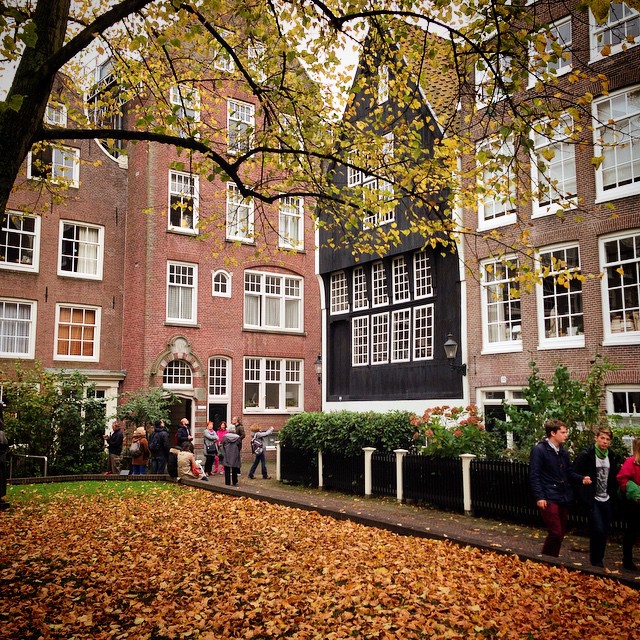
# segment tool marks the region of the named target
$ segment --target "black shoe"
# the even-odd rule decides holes
[[[626,561],[624,562],[623,563],[623,567],[628,570],[633,571],[637,571],[638,569],[634,562],[632,561]]]
[[[249,475],[248,478],[252,480],[255,479],[255,476]]]
[[[263,476],[263,479],[267,479],[267,480],[271,479],[271,476],[269,475],[265,476]]]

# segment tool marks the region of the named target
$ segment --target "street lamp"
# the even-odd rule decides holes
[[[454,361],[456,357],[458,348],[458,344],[453,338],[451,333],[448,333],[447,340],[444,344],[444,348],[446,357],[449,363],[451,368],[459,372],[464,376],[466,376],[467,370],[466,364],[455,364]]]
[[[316,375],[317,375],[318,384],[321,384],[322,380],[322,358],[320,354],[319,354],[316,359],[314,363]]]

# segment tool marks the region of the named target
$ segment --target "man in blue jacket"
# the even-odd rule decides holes
[[[585,485],[591,484],[591,477],[577,474],[572,468],[568,453],[563,445],[568,436],[566,425],[560,420],[545,421],[546,438],[540,442],[532,449],[530,457],[530,483],[533,496],[540,511],[548,533],[543,546],[542,554],[557,557],[566,531],[569,507],[573,499],[572,482],[581,483]]]

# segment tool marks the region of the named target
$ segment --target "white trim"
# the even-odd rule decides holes
[[[71,278],[95,280],[101,281],[103,279],[104,259],[105,231],[104,226],[91,224],[82,221],[62,219],[59,222],[59,231],[57,265],[57,272],[58,276]],[[96,273],[92,273],[84,271],[71,270],[63,269],[63,244],[68,241],[74,245],[74,254],[66,256],[69,259],[76,261],[80,264],[83,260],[92,260],[91,256],[84,257],[75,252],[76,248],[81,249],[83,243],[87,245],[86,241],[64,238],[64,229],[65,225],[73,226],[74,229],[83,228],[88,229],[97,230],[98,234],[98,241],[92,245],[97,247],[97,254],[95,257]]]
[[[16,352],[2,351],[2,340],[0,337],[0,358],[19,359],[31,359],[35,358],[36,331],[37,321],[37,301],[18,298],[0,297],[0,303],[4,303],[20,305],[30,306],[29,330],[27,351],[23,352]]]
[[[53,353],[53,361],[98,362],[100,358],[101,328],[101,307],[90,305],[71,303],[57,303],[55,310],[55,323]],[[60,338],[59,334],[60,324],[60,313],[63,308],[72,310],[95,311],[95,317],[94,334],[92,340],[81,340],[82,344],[91,342],[93,346],[93,355],[89,356],[76,355],[58,354],[58,345]],[[84,324],[80,326],[90,326]],[[69,341],[72,341],[70,336]]]
[[[33,245],[31,249],[32,255],[31,263],[27,262],[8,262],[5,255],[0,262],[0,269],[4,270],[30,272],[37,273],[39,270],[39,260],[41,232],[41,216],[30,214],[15,210],[7,209],[5,213],[7,220],[12,216],[18,216],[22,218],[29,218],[35,221],[33,234],[21,231],[17,232],[33,238]],[[22,260],[28,260],[28,256],[23,256]],[[7,233],[12,232],[7,228]]]

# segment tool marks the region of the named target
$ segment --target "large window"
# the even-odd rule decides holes
[[[273,330],[302,331],[303,294],[303,278],[272,273],[245,271],[244,328],[255,328]]]
[[[255,125],[255,106],[252,104],[229,99],[228,102],[228,152],[231,154],[239,154],[248,151],[251,147]]]
[[[625,416],[624,424],[633,424],[640,427],[640,387],[636,386],[631,386],[622,385],[607,387],[607,409],[609,413]]]
[[[543,32],[547,43],[543,51],[539,49],[539,42],[533,43],[531,56],[531,68],[534,80],[542,73],[553,73],[558,76],[566,73],[572,69],[572,30],[571,15],[552,24]]]
[[[601,263],[605,276],[602,281],[605,337],[611,343],[621,344],[631,342],[637,343],[640,339],[640,232],[607,237],[601,241]]]
[[[299,250],[303,249],[304,243],[303,228],[303,198],[299,197],[288,196],[282,198],[279,203],[279,244],[283,247]]]
[[[538,288],[538,322],[540,329],[540,344],[552,346],[582,346],[584,342],[584,326],[582,300],[582,277],[580,271],[580,261],[578,245],[542,250],[539,255],[542,283]]]
[[[60,229],[58,275],[102,280],[103,272],[104,234],[104,227],[62,220],[60,224]]]
[[[58,103],[50,103],[47,104],[44,118],[45,124],[55,127],[66,127],[67,123],[67,110],[65,105]]]
[[[198,122],[200,118],[199,105],[199,94],[197,89],[184,85],[170,87],[170,103],[172,106],[172,117],[176,119],[180,137],[186,137],[193,133],[194,124]]]
[[[520,295],[517,283],[515,279],[517,275],[517,263],[515,258],[510,258],[504,261],[496,260],[485,261],[482,265],[482,309],[484,350],[492,352],[521,350],[521,316]]]
[[[592,59],[601,57],[605,57],[627,49],[637,43],[640,35],[640,13],[623,3],[612,2],[609,7],[608,19],[602,24],[598,24],[591,13],[590,15],[591,55]]]
[[[349,311],[349,302],[348,287],[346,275],[344,272],[337,272],[330,275],[330,313],[335,314],[344,313]]]
[[[409,280],[409,276],[404,256],[399,256],[401,257],[394,258],[392,263],[393,273],[393,296],[394,302],[398,302],[405,301],[410,299]]]
[[[575,155],[575,144],[571,139],[573,132],[573,119],[567,115],[563,115],[553,126],[548,122],[541,122],[534,126],[534,160],[532,164],[532,180],[537,189],[536,197],[533,203],[533,215],[555,214],[558,210],[567,208],[576,204],[577,190]]]
[[[501,101],[510,92],[512,83],[511,73],[512,61],[512,57],[502,54],[491,56],[489,60],[483,59],[479,60],[476,66],[475,76],[476,80],[477,102],[480,107],[496,102]]]
[[[594,102],[595,155],[600,158],[601,162],[596,172],[596,199],[605,200],[621,197],[637,193],[640,189],[640,88],[636,87],[632,89],[607,96]]]
[[[80,153],[79,149],[68,147],[59,148],[41,144],[38,149],[29,154],[27,171],[29,179],[49,180],[64,183],[70,187],[79,188],[79,159]]]
[[[411,312],[410,308],[401,310],[393,311],[391,315],[391,362],[406,362],[410,360]]]
[[[192,233],[197,231],[198,199],[198,177],[192,174],[173,171],[169,171],[169,230],[185,231]]]
[[[386,275],[383,263],[381,262],[377,262],[372,265],[372,283],[373,297],[372,306],[377,307],[387,305],[389,300],[387,292],[387,288]]]
[[[208,384],[208,395],[211,397],[228,397],[230,389],[230,362],[227,358],[219,357],[213,357],[209,359]]]
[[[303,410],[303,364],[301,360],[289,359],[259,358],[247,357],[244,361],[244,409],[246,413],[275,411],[286,412],[298,412]]]
[[[417,307],[413,309],[413,360],[420,360],[433,359],[434,343],[434,304],[430,304]]]
[[[98,361],[100,348],[100,323],[101,311],[99,307],[74,306],[58,304],[56,308],[55,347],[54,360]]]
[[[38,267],[41,220],[39,216],[29,215],[14,211],[7,211],[0,216],[0,268],[27,271],[37,271]]]
[[[254,234],[254,205],[252,199],[244,199],[235,184],[227,183],[227,204],[226,235],[227,239],[243,242],[252,242]]]
[[[480,183],[478,187],[479,199],[479,228],[491,228],[516,222],[515,204],[516,190],[516,178],[514,166],[514,147],[513,142],[510,138],[506,140],[493,140],[484,142],[479,148],[477,157],[482,166],[482,173]]]
[[[169,261],[167,265],[167,294],[166,321],[171,323],[194,324],[197,320],[197,265]]]
[[[167,363],[167,364],[163,373],[163,387],[176,388],[193,388],[193,373],[190,364],[184,360],[174,360]]]
[[[360,316],[352,319],[352,366],[363,366],[368,364],[369,340],[369,316]]]
[[[425,250],[414,253],[414,266],[415,298],[419,299],[433,296],[433,284],[430,260]]]
[[[363,266],[356,266],[353,271],[353,306],[354,310],[368,308],[369,304],[368,297],[367,280],[365,270]],[[347,300],[347,311],[348,309],[348,298]]]
[[[0,299],[0,357],[7,358],[33,358],[35,354],[36,303],[32,301],[8,299]]]
[[[371,316],[371,330],[372,334],[371,339],[372,349],[371,360],[372,364],[386,364],[389,360],[389,313],[379,313]]]
[[[363,205],[365,213],[363,221],[364,229],[381,226],[391,223],[395,220],[394,190],[391,182],[378,178],[365,177],[362,184],[363,198]]]

